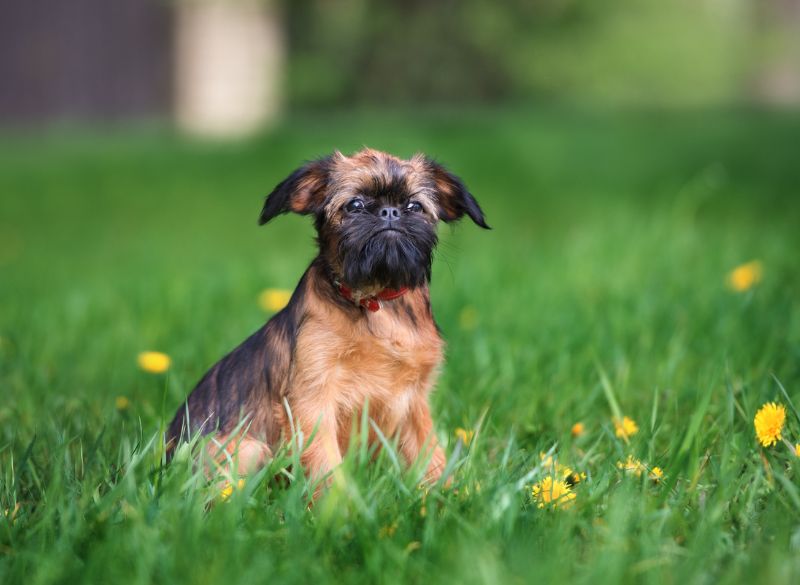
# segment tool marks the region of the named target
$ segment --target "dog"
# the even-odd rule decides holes
[[[406,161],[369,148],[347,157],[339,152],[307,163],[278,184],[266,198],[258,223],[262,225],[287,212],[314,216],[319,252],[300,280],[287,306],[206,373],[173,418],[166,435],[169,454],[179,442],[196,434],[213,435],[216,458],[235,462],[239,475],[250,474],[267,464],[276,448],[292,439],[294,432],[313,439],[303,447],[300,461],[308,477],[324,483],[347,451],[354,420],[359,420],[367,404],[368,415],[386,438],[394,438],[406,464],[428,460],[424,481],[433,484],[441,478],[447,460],[434,432],[429,397],[443,359],[443,340],[432,315],[429,288],[438,221],[454,222],[466,215],[482,228],[488,229],[482,209],[460,179],[433,160],[419,153]],[[377,442],[377,436],[371,432],[369,442]]]

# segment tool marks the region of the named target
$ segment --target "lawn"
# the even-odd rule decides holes
[[[51,583],[524,583],[796,583],[800,577],[800,461],[782,441],[766,449],[756,439],[753,416],[769,400],[786,405],[785,438],[800,443],[800,344],[800,115],[737,111],[605,113],[513,110],[451,113],[304,115],[244,144],[194,144],[158,130],[68,131],[0,139],[0,583]],[[309,218],[285,216],[260,229],[256,224],[262,197],[304,159],[365,144],[405,156],[420,149],[435,156],[463,178],[485,209],[492,232],[465,223],[442,227],[432,289],[434,312],[448,344],[446,364],[433,399],[438,431],[453,464],[453,487],[417,488],[418,472],[397,466],[388,448],[373,462],[361,447],[350,451],[333,487],[312,509],[307,506],[308,487],[295,465],[293,482],[276,478],[293,459],[285,453],[225,498],[183,459],[164,467],[159,431],[207,368],[270,317],[257,301],[264,288],[292,289],[315,252]],[[581,479],[557,502],[532,486],[564,473],[566,465]],[[136,366],[143,350],[165,351],[173,362],[166,375],[146,373]],[[734,267],[757,260],[762,277],[734,291],[727,280]],[[615,433],[614,416],[635,420],[638,433]]]

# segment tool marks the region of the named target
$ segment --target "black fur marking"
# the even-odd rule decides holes
[[[439,200],[439,211],[441,219],[446,222],[456,221],[462,218],[465,213],[479,226],[485,229],[491,229],[486,222],[481,208],[459,177],[449,172],[442,166],[431,159],[426,159],[426,165],[437,186],[437,196]]]
[[[317,213],[321,208],[327,184],[327,177],[332,161],[332,156],[319,159],[309,162],[295,171],[277,185],[267,197],[259,218],[259,225],[262,225],[279,215],[293,210],[302,214]],[[313,191],[308,191],[309,187]]]
[[[322,277],[314,279],[313,283],[317,294],[322,298],[346,311],[350,311],[354,315],[361,312],[361,308],[343,296],[338,289],[333,285],[337,277],[333,272],[326,260],[320,254],[312,263],[312,268],[315,268]]]
[[[373,198],[376,202],[381,201],[387,203],[402,204],[408,201],[413,193],[409,192],[403,169],[396,161],[388,161],[389,169],[389,180],[385,181],[377,176],[373,178],[372,185],[363,193],[368,197]]]
[[[281,389],[278,383],[286,380],[290,360],[295,347],[308,272],[302,278],[288,305],[267,323],[211,368],[203,377],[184,403],[179,407],[167,432],[167,440],[173,449],[176,441],[183,440],[194,434],[225,433],[234,429],[242,419],[243,409],[249,404],[265,401],[278,400]],[[273,435],[277,428],[251,429],[258,434]],[[281,356],[275,351],[280,343]],[[188,412],[189,421],[185,420]]]
[[[412,324],[415,328],[417,325],[417,318],[413,308],[410,304],[405,302],[406,301],[401,301],[403,305],[401,305]]]
[[[342,269],[342,277],[347,285],[356,288],[377,284],[389,288],[418,287],[430,279],[433,252],[437,242],[436,227],[420,214],[403,214],[399,220],[393,222],[394,231],[383,231],[386,226],[384,221],[372,213],[359,213],[345,218],[342,225],[337,252]]]

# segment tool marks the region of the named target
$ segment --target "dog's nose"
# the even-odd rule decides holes
[[[379,216],[383,219],[387,221],[394,221],[400,218],[400,210],[395,207],[387,206],[380,209]]]

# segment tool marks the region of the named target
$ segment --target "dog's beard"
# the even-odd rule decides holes
[[[339,241],[338,252],[343,279],[347,285],[356,288],[379,286],[397,289],[404,287],[415,288],[429,280],[431,271],[432,254],[437,242],[436,234],[430,225],[420,220],[399,225],[394,231],[384,231],[381,225],[372,225],[356,224],[348,227],[341,236]]]

